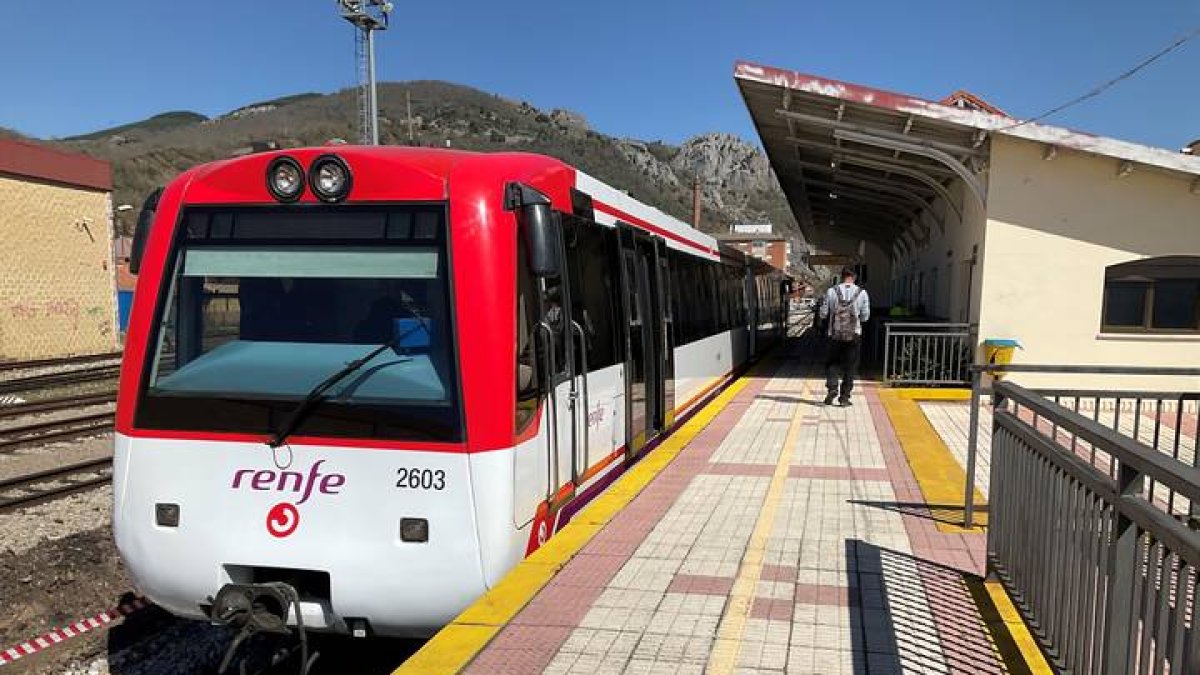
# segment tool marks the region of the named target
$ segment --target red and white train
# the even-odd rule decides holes
[[[229,621],[252,606],[322,631],[422,636],[439,628],[500,579],[756,355],[782,336],[786,280],[781,273],[553,158],[521,153],[485,154],[435,149],[333,146],[254,155],[194,167],[147,200],[135,239],[134,263],[141,271],[129,326],[116,417],[113,525],[118,546],[141,592],[178,616]]]

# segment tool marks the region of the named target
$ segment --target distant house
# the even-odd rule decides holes
[[[769,235],[773,234],[773,225],[768,221],[763,223],[735,223],[730,225],[730,234],[757,235]]]
[[[747,254],[765,261],[778,269],[786,271],[791,247],[790,241],[784,237],[767,234],[725,234],[717,236],[719,240],[736,248]]]
[[[273,140],[252,141],[249,145],[237,148],[232,151],[231,155],[235,157],[245,156],[251,154],[276,150],[280,147],[279,143]]]
[[[959,89],[939,101],[940,104],[963,109],[981,111],[996,115],[1000,115],[1006,117],[1011,117],[1006,112],[995,106],[989,103],[980,97],[966,90]]]
[[[22,360],[111,351],[117,344],[112,237],[112,171],[107,162],[18,140],[0,139],[0,241],[0,270],[0,360]]]

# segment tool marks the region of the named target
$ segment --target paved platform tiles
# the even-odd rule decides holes
[[[985,538],[981,532],[939,532],[875,386],[868,383],[856,390],[852,408],[822,407],[823,385],[802,360],[784,357],[761,367],[664,469],[545,583],[528,604],[503,624],[465,670],[470,673],[983,673],[1032,672],[1019,655],[1033,649],[1019,622],[982,582]]]
[[[1101,401],[1099,407],[1093,399],[1063,399],[1062,405],[1142,443],[1178,457],[1183,462],[1192,464],[1197,441],[1197,415],[1191,410],[1177,411],[1173,402],[1157,407],[1153,401],[1144,402],[1141,411],[1136,410],[1134,400],[1124,399],[1119,409],[1111,399]],[[957,466],[966,467],[969,423],[969,404],[965,401],[924,400],[915,395],[922,412]],[[980,408],[977,457],[976,486],[985,501],[990,488],[990,456],[992,421],[991,407],[986,403]],[[1155,485],[1156,498],[1166,501],[1166,486]],[[1175,505],[1177,512],[1186,514],[1187,504],[1177,498]],[[1066,445],[1072,445],[1072,438],[1060,433],[1060,440]],[[1085,460],[1089,457],[1084,444],[1078,451]],[[946,515],[961,516],[960,512]]]

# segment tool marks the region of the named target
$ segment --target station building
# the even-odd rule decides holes
[[[867,272],[865,284],[876,305],[904,304],[930,320],[970,325],[977,339],[1016,338],[1023,346],[1018,363],[1172,366],[1200,364],[1200,157],[1015,119],[963,91],[940,103],[802,73],[743,62],[735,65],[735,80],[794,213],[808,241],[832,253],[860,254]]]
[[[746,254],[762,260],[780,270],[788,271],[788,255],[790,251],[790,243],[787,238],[775,235],[735,234],[720,234],[717,238],[722,242],[736,248]]]
[[[16,140],[0,139],[0,273],[0,360],[21,360],[113,351],[117,344],[112,247],[112,172],[108,162]]]

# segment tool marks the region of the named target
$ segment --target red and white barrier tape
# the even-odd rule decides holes
[[[149,602],[139,597],[128,603],[83,619],[64,627],[56,629],[10,648],[0,651],[0,665],[5,665],[25,656],[29,656],[61,642],[107,625],[115,620],[129,615],[145,607],[149,606]]]

